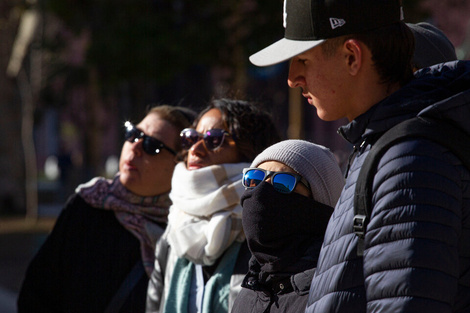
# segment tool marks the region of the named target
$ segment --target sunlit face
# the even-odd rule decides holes
[[[345,77],[346,71],[343,67],[345,61],[338,49],[338,52],[331,56],[326,56],[322,50],[321,46],[317,46],[295,57],[291,60],[288,80],[288,85],[292,88],[301,87],[303,96],[308,99],[309,104],[315,106],[319,118],[326,121],[334,121],[348,116],[349,109],[347,87]]]
[[[155,196],[170,191],[171,187],[171,179],[175,165],[175,156],[165,149],[162,149],[161,152],[155,155],[150,155],[144,152],[142,148],[142,139],[137,142],[125,142],[122,148],[119,167],[120,173],[120,181],[127,189],[136,194],[142,196]],[[157,113],[150,113],[136,126],[146,134],[159,140],[172,149],[176,151],[178,150],[174,142],[178,142],[179,130],[167,121],[160,118]]]
[[[290,167],[280,162],[276,161],[267,161],[262,163],[257,167],[266,170],[278,172],[286,172],[298,174]],[[303,184],[299,182],[298,182],[293,192],[295,192],[306,197],[311,197],[311,191]],[[270,176],[266,181],[270,182],[271,178]]]
[[[203,140],[199,141],[190,148],[188,152],[187,165],[188,170],[193,170],[212,165],[228,163],[240,163],[241,157],[235,142],[231,136],[226,136],[221,147],[215,150],[210,150],[205,147]],[[229,131],[223,122],[220,110],[214,108],[205,113],[198,122],[196,129],[198,132],[203,134],[212,129],[223,129]]]

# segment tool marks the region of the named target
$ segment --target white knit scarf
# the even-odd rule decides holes
[[[242,169],[250,165],[246,163],[237,163],[214,165],[195,170],[188,171],[184,163],[179,163],[175,168],[172,180],[172,190],[169,194],[173,204],[170,208],[170,213],[168,217],[169,223],[167,231],[169,244],[179,257],[183,257],[197,264],[212,265],[234,241],[243,241],[245,238],[242,227],[242,208],[240,204],[240,198],[245,188],[241,185]]]

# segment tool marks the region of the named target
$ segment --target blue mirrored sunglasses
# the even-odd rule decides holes
[[[243,174],[242,183],[245,189],[252,189],[257,186],[271,176],[271,183],[276,191],[287,194],[292,192],[295,188],[298,182],[300,182],[310,189],[309,183],[306,179],[299,175],[294,173],[286,172],[278,172],[270,171],[259,168],[243,168]]]

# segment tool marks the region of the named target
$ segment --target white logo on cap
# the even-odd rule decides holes
[[[346,22],[345,20],[336,18],[330,18],[329,21],[330,19],[331,28],[333,29],[343,26]]]
[[[283,27],[286,28],[287,24],[287,17],[286,4],[287,0],[284,0],[283,9]]]

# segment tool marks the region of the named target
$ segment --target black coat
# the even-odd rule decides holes
[[[261,284],[256,277],[247,275],[242,285],[242,289],[235,301],[231,313],[273,313],[277,312],[281,313],[289,313],[303,312],[306,307],[310,285],[315,269],[311,269],[289,276],[271,275],[268,283]]]
[[[103,312],[123,281],[136,263],[142,261],[139,241],[118,222],[113,211],[92,208],[79,195],[73,195],[69,200],[60,215],[53,230],[28,267],[18,300],[18,313],[29,312],[65,312],[69,313],[78,312],[82,313]],[[144,272],[140,279],[119,312],[144,312],[148,277]]]

